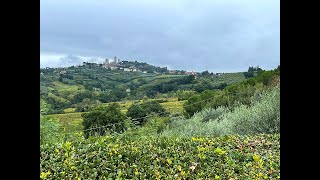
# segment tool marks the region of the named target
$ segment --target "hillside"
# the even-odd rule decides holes
[[[105,103],[126,100],[138,100],[144,97],[154,98],[165,97],[175,97],[174,93],[179,90],[183,90],[194,91],[200,93],[208,89],[215,90],[222,89],[230,84],[242,81],[246,78],[244,72],[234,73],[213,74],[207,73],[199,73],[195,75],[188,75],[178,72],[174,74],[170,74],[165,68],[156,67],[145,63],[123,61],[116,67],[120,69],[105,68],[101,65],[86,63],[81,66],[75,66],[64,68],[52,68],[40,69],[40,96],[53,107],[50,113],[62,113],[65,108],[76,108],[77,104],[79,107],[85,99],[90,99],[89,103],[94,104]],[[136,71],[125,71],[129,67]],[[113,68],[116,65],[111,64]]]
[[[119,70],[110,70],[100,67],[79,70],[89,72],[91,83],[98,81],[107,74],[113,79],[114,84],[118,84],[114,88],[101,90],[87,89],[86,85],[76,82],[73,78],[83,74],[67,73],[69,68],[65,68],[63,79],[59,74],[61,69],[55,70],[47,74],[43,73],[42,88],[46,88],[47,92],[41,92],[40,107],[40,179],[280,179],[280,66],[274,70],[249,73],[229,73],[218,75],[213,75],[206,73],[191,76],[179,74],[164,74],[133,72],[127,72]],[[113,89],[119,90],[129,82],[144,81],[141,85],[123,94]],[[150,95],[141,97],[132,95],[134,91]],[[63,82],[66,74],[70,77],[70,83]],[[51,113],[60,108],[63,113]],[[101,94],[110,99],[103,101]],[[153,97],[152,91],[157,92]],[[77,81],[85,79],[76,78]]]

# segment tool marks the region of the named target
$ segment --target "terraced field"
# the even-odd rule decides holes
[[[48,87],[48,89],[53,90],[57,90],[59,92],[63,92],[67,91],[72,92],[83,90],[85,89],[84,86],[80,85],[71,85],[59,82],[60,81],[56,81],[51,83],[53,85],[50,87]]]

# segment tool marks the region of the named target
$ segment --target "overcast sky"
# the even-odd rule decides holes
[[[148,0],[40,0],[40,67],[48,67],[67,66],[80,64],[84,61],[102,62],[106,58],[112,58],[116,56],[122,60],[137,60],[159,66],[166,66],[170,69],[177,69],[191,71],[234,72],[247,70],[249,66],[259,65],[262,69],[275,69],[280,63],[280,0]]]

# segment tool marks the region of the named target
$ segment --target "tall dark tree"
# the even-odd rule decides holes
[[[209,76],[210,74],[207,69],[206,71],[204,71],[201,73],[203,77],[204,76]]]
[[[99,107],[94,109],[88,113],[86,113],[82,114],[83,120],[83,125],[85,130],[88,129],[93,128],[92,130],[88,131],[84,131],[84,135],[87,139],[89,135],[93,135],[97,134],[100,135],[104,135],[108,129],[109,130],[120,133],[124,131],[124,121],[126,117],[121,113],[120,109],[120,105],[117,103],[113,103],[106,107]]]
[[[164,115],[165,113],[165,109],[161,106],[159,102],[155,101],[148,101],[140,104],[132,104],[129,108],[127,112],[127,116],[132,118],[137,120],[133,120],[141,124],[143,124],[146,120],[147,119],[142,117],[146,117],[149,113],[155,113],[160,114],[160,116]]]

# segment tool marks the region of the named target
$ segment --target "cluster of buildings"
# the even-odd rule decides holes
[[[91,63],[87,62],[83,62],[83,65],[86,66],[98,66],[113,70],[122,70],[128,72],[138,72],[147,73],[146,71],[142,71],[135,67],[134,66],[126,67],[123,65],[121,60],[115,56],[114,59],[110,59],[106,58],[104,62],[101,64]],[[191,75],[195,75],[194,76],[202,74],[199,72],[195,72],[193,71],[189,72],[178,70],[169,70],[168,73],[171,74]],[[220,75],[220,72],[219,74],[217,73],[216,75]]]
[[[116,69],[125,71],[130,72],[138,72],[147,73],[146,71],[142,71],[135,67],[134,66],[126,67],[123,65],[121,60],[115,56],[113,60],[111,59],[106,58],[104,62],[101,64],[92,63],[84,62],[83,63],[84,66],[94,66],[98,67],[98,66],[113,70],[117,70]]]
[[[116,55],[114,58],[114,61],[110,61],[113,59],[108,59],[107,57],[105,61],[102,65],[102,67],[106,68],[110,68],[112,70],[118,69],[118,65],[121,63],[120,59],[117,59]]]

